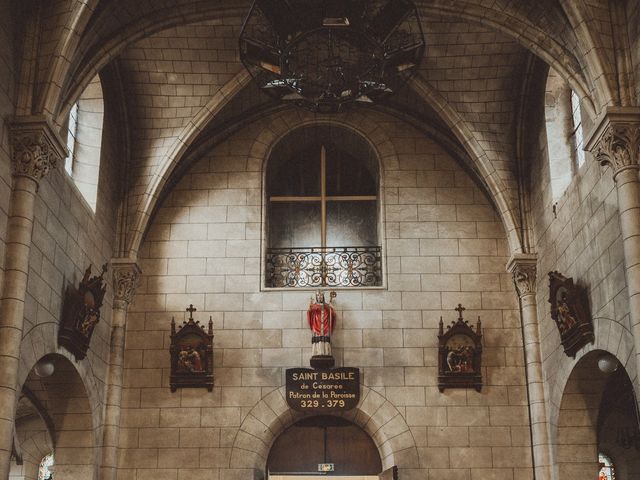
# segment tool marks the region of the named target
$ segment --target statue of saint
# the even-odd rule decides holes
[[[325,303],[324,293],[318,291],[315,300],[311,299],[307,315],[308,324],[313,333],[312,340],[312,356],[331,356],[330,336],[335,326],[336,316],[336,312],[333,303],[336,296],[336,292],[330,292],[330,303]]]

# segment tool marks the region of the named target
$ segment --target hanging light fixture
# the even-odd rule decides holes
[[[351,102],[371,103],[397,90],[417,68],[424,53],[425,42],[416,7],[411,0],[255,0],[240,34],[240,58],[262,90],[278,100],[291,101],[314,111],[325,112],[338,112]]]

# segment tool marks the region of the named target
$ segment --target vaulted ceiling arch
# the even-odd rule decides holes
[[[585,73],[585,68],[580,62],[569,46],[558,40],[555,35],[534,24],[526,19],[508,14],[494,5],[490,6],[478,5],[468,1],[464,2],[432,2],[424,0],[419,2],[421,11],[428,15],[474,22],[498,31],[506,35],[553,67],[585,101],[585,107],[593,117],[596,113],[596,105],[592,98],[592,89]]]
[[[158,167],[152,176],[139,200],[134,203],[138,206],[133,210],[133,217],[129,219],[131,239],[127,254],[132,257],[136,256],[152,215],[155,210],[163,190],[172,177],[173,173],[189,148],[198,137],[202,131],[242,88],[246,86],[250,79],[248,72],[241,70],[215,94],[212,98],[187,125],[173,143],[161,160]]]
[[[111,24],[102,20],[118,8],[118,1],[100,10],[99,15],[82,35],[82,42],[73,59],[69,75],[65,78],[61,96],[55,97],[61,103],[56,111],[63,113],[68,111],[68,107],[87,85],[91,78],[128,46],[144,38],[171,27],[202,21],[206,21],[233,16],[244,17],[251,3],[241,0],[229,0],[225,2],[178,1],[174,6],[154,9],[129,19],[125,25]],[[445,2],[441,0],[423,0],[417,2],[423,15],[423,22],[427,22],[430,15],[474,22],[498,31],[508,36],[555,68],[584,99],[590,114],[594,115],[596,107],[591,98],[592,91],[585,73],[585,68],[578,60],[571,47],[559,39],[558,34],[533,23],[523,16],[512,12],[505,12],[498,3],[487,6],[479,5],[469,0],[461,2]]]
[[[197,8],[197,3],[181,7],[164,9],[152,12],[148,15],[137,19],[114,32],[112,36],[104,38],[93,32],[85,32],[85,46],[78,54],[74,60],[72,74],[66,79],[60,107],[61,116],[68,113],[70,106],[86,87],[95,74],[103,68],[129,46],[143,39],[173,27],[204,21],[208,21],[230,17],[241,17],[245,15],[248,7],[227,6],[217,3],[207,2],[208,8]]]
[[[250,3],[244,0],[228,0],[223,3],[186,0],[177,0],[170,6],[144,2],[134,8],[128,8],[117,1],[109,4],[101,3],[82,35],[78,49],[71,49],[71,40],[67,38],[68,52],[75,53],[64,79],[59,79],[46,90],[51,102],[58,102],[53,109],[59,112],[58,118],[61,123],[70,106],[96,72],[129,49],[168,29],[211,21],[226,25],[229,19],[242,19]],[[563,39],[559,32],[562,28],[572,29],[558,4],[553,1],[553,25],[547,25],[539,19],[547,18],[543,7],[553,0],[546,0],[541,7],[529,6],[526,11],[500,0],[488,6],[469,0],[454,3],[441,0],[417,0],[425,25],[432,19],[451,19],[456,22],[479,25],[516,49],[528,50],[558,70],[584,99],[586,108],[593,115],[596,109],[591,99],[596,89],[590,84],[586,69],[576,57],[576,40],[573,32]],[[490,193],[504,221],[512,250],[517,252],[522,250],[517,218],[515,170],[509,167],[509,136],[484,130],[459,104],[451,103],[451,95],[460,97],[461,92],[440,91],[427,81],[417,88],[462,144],[474,163],[474,169]],[[134,155],[134,178],[142,171],[146,177],[145,181],[135,178],[129,203],[129,237],[144,235],[144,227],[157,201],[156,194],[162,190],[173,170],[196,135],[219,111],[232,97],[242,90],[241,86],[232,90],[230,99],[224,94],[220,104],[220,96],[212,91],[213,98],[181,126],[163,134],[164,146],[149,144],[149,153],[141,146]],[[517,69],[514,64],[512,71],[516,75]],[[510,100],[506,97],[501,99],[503,103]],[[132,128],[139,129],[139,125],[132,124]]]
[[[512,253],[523,253],[522,240],[519,234],[519,226],[517,208],[508,192],[509,188],[513,188],[498,173],[493,162],[479,140],[477,135],[463,118],[446,100],[441,94],[420,76],[415,76],[412,82],[413,87],[432,108],[438,113],[440,117],[453,133],[470,157],[480,177],[481,182],[486,186],[503,222]]]

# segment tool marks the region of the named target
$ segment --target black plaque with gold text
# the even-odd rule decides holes
[[[296,411],[325,413],[342,411],[346,411],[355,408],[360,398],[360,372],[358,368],[344,367],[327,370],[318,370],[303,368],[286,369],[286,400],[288,405]]]

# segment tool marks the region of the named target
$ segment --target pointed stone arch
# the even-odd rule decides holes
[[[634,341],[631,331],[621,323],[609,318],[599,317],[593,319],[595,335],[595,343],[586,345],[578,351],[575,358],[571,358],[560,352],[560,360],[551,390],[549,402],[549,418],[552,429],[557,426],[561,401],[569,378],[575,367],[585,355],[594,350],[600,350],[608,352],[615,356],[627,372],[635,387],[637,397],[640,398],[640,387],[637,381],[637,374],[634,356]]]
[[[250,147],[248,161],[262,165],[267,160],[269,149],[294,128],[315,124],[329,123],[345,127],[364,137],[376,153],[380,162],[380,168],[397,168],[398,157],[390,138],[381,126],[366,115],[352,110],[339,118],[329,115],[320,115],[298,109],[295,110],[287,110],[271,118]],[[186,150],[205,126],[249,80],[248,73],[241,71],[229,83],[229,88],[223,87],[225,91],[213,98],[217,101],[215,107],[206,106],[197,117],[191,121],[166,155],[138,207],[129,250],[129,255],[135,256],[141,247],[145,233],[164,187]]]
[[[68,9],[68,13],[63,21],[65,25],[59,24],[60,37],[53,39],[44,39],[42,41],[55,42],[55,47],[50,56],[49,66],[43,73],[44,78],[32,78],[36,85],[28,83],[20,87],[36,94],[30,100],[32,104],[30,109],[33,114],[46,114],[55,120],[61,101],[61,89],[68,75],[72,59],[79,44],[83,33],[98,3],[98,0],[72,2]],[[36,63],[43,60],[33,57],[27,61]],[[55,8],[57,3],[49,2],[48,8]]]
[[[259,478],[260,473],[264,471],[270,449],[278,435],[291,425],[306,416],[289,408],[285,399],[285,387],[280,387],[267,394],[252,409],[244,419],[234,440],[229,463],[229,468],[238,478],[247,479]],[[397,465],[400,471],[418,469],[419,465],[418,453],[413,436],[404,418],[398,409],[381,394],[374,390],[361,385],[361,400],[355,409],[340,415],[363,429],[372,439],[378,449],[384,470]]]
[[[211,99],[187,124],[168,150],[161,160],[151,180],[146,187],[145,191],[137,205],[135,216],[132,220],[132,226],[129,232],[131,236],[131,242],[129,246],[129,253],[134,259],[143,241],[144,235],[152,214],[156,207],[159,197],[172,173],[188,148],[206,126],[250,80],[250,75],[246,70],[242,69],[218,91]]]
[[[209,20],[227,15],[242,15],[246,13],[246,8],[235,5],[220,6],[216,1],[204,6],[200,5],[197,9],[192,5],[158,11],[137,19],[107,38],[97,38],[89,34],[85,39],[87,50],[74,59],[73,79],[67,77],[61,102],[69,105],[85,87],[93,76],[130,44],[164,29],[178,25],[203,20]],[[470,5],[466,2],[453,3],[449,2],[422,2],[417,2],[422,10],[429,14],[447,16],[475,22],[504,33],[541,58],[549,65],[553,65],[585,101],[591,115],[595,114],[590,89],[581,66],[569,48],[553,38],[550,34],[522,19],[511,16],[500,10],[499,5],[493,6]],[[101,45],[92,47],[95,43]]]
[[[42,358],[48,355],[57,355],[66,359],[74,368],[82,381],[91,409],[91,414],[93,425],[98,427],[102,422],[102,407],[101,390],[97,383],[89,357],[81,361],[76,361],[72,354],[57,344],[58,324],[53,322],[45,322],[37,325],[24,335],[21,347],[21,360],[18,375],[18,387],[22,386],[37,362]],[[102,435],[96,430],[94,432],[95,444],[98,445]],[[20,395],[20,387],[15,394]]]
[[[553,446],[552,451],[554,456],[553,461],[558,476],[559,463],[564,459],[559,456],[558,449],[559,442],[563,441],[560,437],[564,435],[561,431],[561,418],[562,402],[571,377],[577,366],[585,356],[596,350],[610,353],[616,357],[629,376],[635,389],[636,398],[640,398],[640,389],[637,379],[636,366],[633,353],[634,349],[634,343],[632,333],[622,324],[610,318],[600,317],[594,319],[595,343],[586,345],[578,351],[575,358],[568,357],[561,351],[557,352],[560,359],[552,386],[548,406],[549,404],[550,441]]]
[[[594,20],[586,19],[583,11],[586,7],[583,2],[573,2],[565,0],[559,1],[579,41],[584,53],[585,68],[589,77],[593,79],[595,90],[594,100],[602,105],[595,105],[596,110],[607,105],[620,104],[619,95],[612,83],[615,76],[611,66],[606,66],[606,59],[602,58],[603,45],[599,45],[595,37],[596,33],[593,29]],[[579,96],[584,97],[584,92],[578,91]],[[595,118],[594,112],[589,111],[590,115]],[[575,91],[574,86],[570,84]]]
[[[484,26],[497,30],[506,35],[539,57],[546,63],[554,67],[569,84],[585,101],[585,106],[592,117],[596,117],[596,107],[591,95],[592,90],[589,86],[583,67],[567,46],[562,44],[550,34],[527,20],[511,15],[501,10],[500,5],[471,5],[467,2],[438,2],[434,5],[424,1],[417,1],[423,11],[430,14],[462,19],[479,23]]]
[[[487,187],[502,220],[512,254],[523,253],[522,241],[520,237],[517,218],[514,205],[510,204],[507,194],[505,182],[499,176],[494,166],[470,127],[455,109],[451,107],[442,95],[420,76],[415,76],[412,81],[412,85],[415,90],[439,115],[442,120],[451,130],[471,158],[480,175],[481,179]]]
[[[71,68],[73,74],[66,79],[60,100],[62,104],[57,111],[64,113],[86,87],[92,78],[127,47],[140,40],[166,29],[181,25],[228,16],[240,16],[246,12],[245,8],[219,6],[216,1],[204,8],[197,4],[186,5],[181,8],[168,8],[144,17],[118,30],[117,34],[106,40],[97,38],[89,32],[85,39],[87,48],[91,47],[93,42],[99,42],[99,46],[80,53],[75,59]]]
[[[76,479],[96,479],[99,456],[100,437],[97,433],[99,429],[95,421],[95,399],[89,398],[90,390],[86,388],[87,374],[82,375],[73,360],[61,352],[47,355],[46,358],[54,362],[55,368],[51,376],[39,377],[32,369],[25,380],[31,398],[35,398],[52,423],[51,433],[52,437],[49,443],[55,457],[56,474],[63,478]]]

